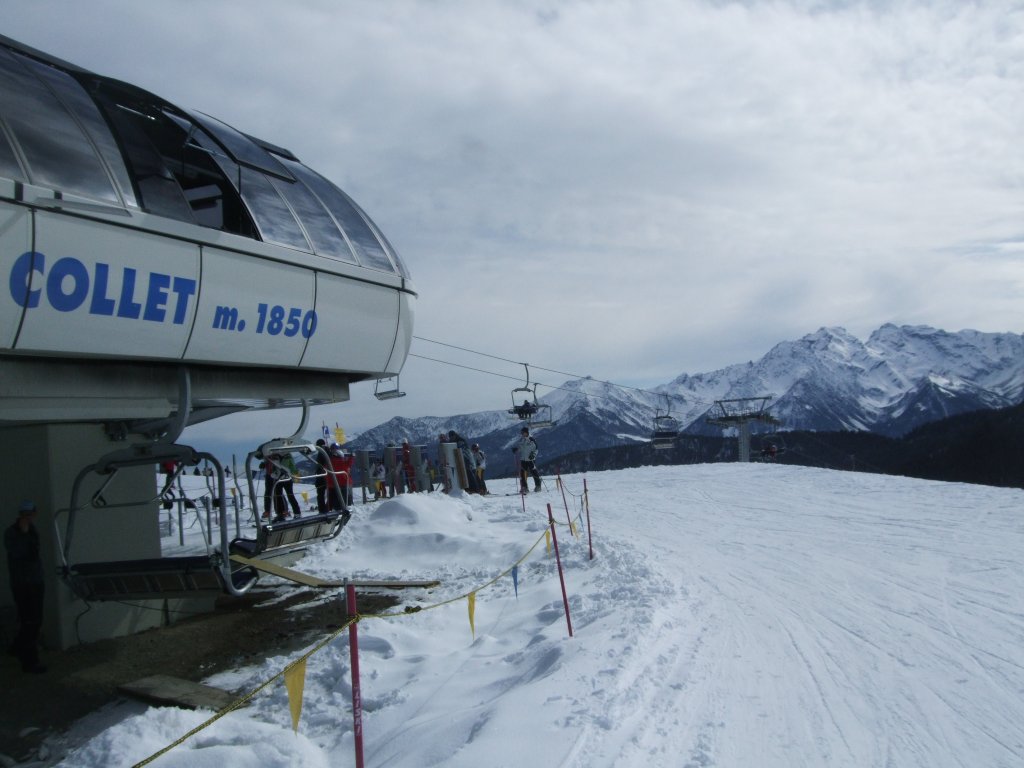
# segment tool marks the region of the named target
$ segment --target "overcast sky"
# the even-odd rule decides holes
[[[885,322],[998,332],[1024,331],[1024,5],[1020,2],[734,2],[683,0],[614,2],[366,1],[3,0],[2,33],[104,75],[133,82],[183,107],[199,109],[292,152],[342,187],[374,218],[408,263],[417,293],[415,335],[550,369],[644,387],[760,357],[778,342],[837,325],[862,338]],[[367,385],[355,385],[350,403],[314,410],[314,418],[358,430],[396,416],[444,415],[507,407],[523,367],[417,340],[400,382],[409,397],[378,405]],[[534,369],[532,380],[557,385],[567,377]],[[422,359],[437,358],[501,375],[480,373]]]

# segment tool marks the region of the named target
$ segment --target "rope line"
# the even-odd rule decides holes
[[[265,681],[177,739],[138,763],[134,764],[133,768],[140,768],[147,765],[250,701],[259,693],[301,663],[305,662],[312,656],[330,643],[353,624],[365,619],[382,619],[403,617],[449,605],[467,599],[469,595],[488,588],[507,576],[527,559],[547,536],[546,529],[516,562],[500,573],[476,588],[442,601],[424,606],[409,607],[401,611],[370,614],[357,614],[349,618],[341,627],[313,646]],[[565,525],[571,528],[574,521],[570,520],[567,524],[554,521],[556,525]],[[582,512],[575,519],[582,521]]]
[[[288,672],[300,663],[304,663],[308,658],[331,642],[360,618],[358,614],[351,618],[341,627],[301,656],[287,665],[280,671],[259,685],[218,712],[212,717],[195,727],[178,739],[145,759],[135,764],[134,768],[139,768],[148,764],[240,707],[249,701],[273,682],[281,678]]]

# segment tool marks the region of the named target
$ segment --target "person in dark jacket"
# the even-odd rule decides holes
[[[301,517],[301,509],[294,494],[293,486],[296,469],[294,462],[289,453],[272,453],[268,461],[269,471],[267,481],[272,484],[273,492],[273,504],[275,513],[274,522],[281,522],[287,519],[289,506],[294,518]]]
[[[465,470],[467,485],[467,491],[470,493],[478,493],[480,492],[476,474],[476,464],[468,441],[453,430],[449,430],[447,435],[448,441],[456,444],[458,453],[462,456]]]
[[[39,661],[38,648],[39,638],[43,617],[44,588],[44,574],[40,551],[40,538],[33,521],[37,513],[36,505],[31,501],[23,501],[19,508],[17,521],[5,530],[4,541],[8,565],[10,583],[18,615],[19,629],[12,649],[18,657],[25,672],[39,674],[47,670]]]
[[[486,453],[480,448],[478,444],[474,443],[471,447],[472,454],[476,464],[476,473],[478,484],[479,492],[484,495],[488,494],[485,481],[486,459]]]
[[[325,439],[318,439],[316,443],[317,451],[314,457],[317,467],[317,473],[315,478],[316,504],[318,514],[326,514],[330,508],[328,497],[328,481],[330,465],[330,458],[327,454],[327,447]]]

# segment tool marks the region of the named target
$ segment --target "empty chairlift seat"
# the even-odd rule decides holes
[[[349,519],[349,513],[324,513],[260,526],[255,538],[236,538],[230,544],[230,553],[252,558],[266,553],[300,546],[307,543],[331,539],[338,535]]]
[[[66,570],[65,579],[75,593],[84,600],[92,601],[194,597],[202,593],[219,593],[232,591],[224,582],[222,572],[215,561],[220,555],[211,556],[197,556],[70,564]],[[231,572],[232,588],[238,592],[244,592],[257,581],[258,575],[255,568],[233,564]]]
[[[131,446],[106,454],[95,463],[84,467],[75,477],[62,538],[60,525],[56,526],[62,562],[61,575],[74,594],[87,601],[194,597],[204,593],[225,593],[240,596],[257,582],[258,574],[255,568],[232,562],[227,552],[228,545],[224,471],[218,460],[211,454],[173,443],[151,443]],[[207,554],[191,556],[80,562],[72,556],[78,513],[87,509],[140,509],[143,515],[153,511],[159,497],[132,499],[109,504],[103,500],[102,490],[110,485],[122,468],[161,464],[172,460],[182,467],[208,463],[215,473],[217,491],[218,529],[221,533],[220,545]],[[88,501],[80,503],[83,496],[83,480],[92,476],[106,479]]]

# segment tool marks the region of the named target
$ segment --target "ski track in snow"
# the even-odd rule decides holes
[[[468,656],[441,649],[421,679],[451,697],[450,687],[476,681],[463,712],[432,712],[430,691],[407,694],[413,706],[399,717],[370,758],[369,765],[412,765],[401,756],[417,748],[423,729],[450,731],[417,756],[421,765],[557,765],[567,768],[606,766],[938,766],[975,765],[974,754],[995,756],[990,765],[1024,765],[1024,729],[1016,720],[1024,679],[1017,649],[1024,638],[1018,555],[1008,546],[996,560],[971,561],[957,552],[974,551],[999,552],[998,534],[962,508],[924,509],[914,502],[914,481],[907,481],[897,509],[887,486],[884,507],[863,507],[873,485],[870,476],[835,473],[823,502],[820,478],[808,487],[797,470],[754,466],[745,486],[715,484],[715,466],[648,470],[629,506],[602,509],[601,472],[588,476],[597,556],[588,562],[584,542],[560,533],[575,637],[568,639],[553,562],[545,560],[527,565],[518,602],[480,595],[477,637]],[[564,755],[537,754],[524,742],[513,755],[497,756],[474,748],[475,734],[502,725],[509,702],[534,715],[535,727],[553,729],[564,736]],[[523,514],[518,498],[483,501],[490,523],[541,519],[536,509]],[[971,628],[978,619],[996,625],[1007,650],[975,645]],[[534,696],[531,681],[565,673],[564,696]],[[532,588],[545,594],[531,620],[541,631],[531,637],[520,634],[522,603],[538,598]],[[999,593],[972,578],[996,567],[1010,580]],[[399,706],[407,696],[397,688],[382,698]],[[679,535],[664,541],[663,532],[674,528]],[[961,693],[981,685],[987,694]],[[587,636],[601,636],[591,650]],[[383,666],[371,674],[390,676]]]
[[[807,765],[977,765],[971,755],[994,754],[998,765],[1024,765],[1024,730],[1013,718],[1024,683],[1016,658],[1024,632],[1019,596],[1019,556],[1008,547],[1002,562],[1015,589],[995,593],[971,587],[970,576],[1000,563],[970,562],[957,554],[959,540],[986,538],[984,549],[998,548],[999,534],[952,507],[932,511],[915,506],[911,481],[899,509],[879,509],[853,516],[842,509],[845,479],[863,493],[864,477],[839,475],[831,508],[787,515],[776,494],[794,493],[792,508],[807,510],[798,485],[771,485],[772,508],[757,505],[758,488],[706,485],[689,499],[682,485],[678,517],[687,534],[683,552],[662,565],[678,568],[676,579],[687,586],[695,620],[703,628],[702,641],[685,677],[655,677],[668,685],[687,685],[686,695],[678,697],[690,743],[679,744],[683,765],[795,765],[794,755],[803,755]],[[1000,623],[1008,651],[976,647],[970,638],[975,620]],[[988,696],[962,695],[965,685],[989,688]],[[669,723],[672,713],[655,709],[649,716]],[[744,701],[744,708],[725,712],[722,703]],[[769,482],[771,467],[753,471]],[[978,698],[991,702],[984,711],[977,711]],[[646,639],[657,647],[659,631]],[[892,699],[906,704],[890,712]],[[643,546],[658,549],[657,541],[644,541]]]
[[[429,607],[410,616],[367,618],[359,624],[366,765],[370,768],[520,768],[750,768],[848,767],[853,768],[1008,768],[1024,765],[1024,584],[1020,491],[948,484],[887,477],[768,465],[697,465],[587,474],[595,558],[588,558],[587,531],[570,536],[560,493],[508,497],[412,497],[357,511],[356,525],[305,558],[301,569],[319,575],[438,578],[439,589],[405,594],[406,601]],[[352,752],[348,644],[341,640],[311,659],[298,746],[312,766]],[[477,593],[474,635],[462,595],[494,579],[543,534],[549,501],[554,509],[574,635],[569,637],[554,558],[540,546],[519,567],[518,598],[507,576]],[[161,760],[179,766],[226,745],[243,744],[268,765],[286,765],[276,742],[251,744],[243,723],[204,735],[206,749],[173,752]],[[289,731],[286,692],[280,686],[252,701],[245,717]],[[278,658],[210,680],[227,688],[251,688],[287,662]],[[565,487],[578,494],[583,477],[569,476]],[[984,515],[974,510],[979,497],[986,500]]]
[[[753,470],[772,486],[773,505],[757,505],[758,488],[704,485],[688,497],[685,485],[672,485],[679,507],[668,512],[683,531],[684,546],[646,538],[639,523],[612,544],[624,559],[645,560],[664,582],[663,599],[689,610],[635,611],[628,621],[640,629],[628,638],[638,659],[620,669],[618,690],[606,694],[609,732],[589,746],[585,734],[564,766],[657,764],[686,766],[795,765],[976,765],[974,754],[994,754],[994,765],[1024,765],[1024,729],[1014,719],[1024,682],[1016,650],[1024,636],[1017,554],[1007,548],[1005,561],[973,562],[959,555],[965,540],[983,538],[988,551],[1000,535],[952,504],[944,510],[920,509],[914,502],[912,480],[898,509],[873,509],[855,514],[843,510],[844,476],[838,475],[830,508],[789,515],[775,494],[793,492],[792,509],[808,509],[798,486],[773,484],[770,468]],[[975,646],[971,630],[977,620],[999,623],[1008,652]],[[1004,568],[1013,588],[996,592],[971,586],[971,574]],[[618,519],[643,519],[643,504],[617,511]],[[990,691],[984,696],[961,692],[979,684]],[[600,483],[591,475],[592,495],[600,499]],[[863,495],[863,475],[848,480]],[[663,532],[667,522],[658,520],[650,529]],[[979,698],[991,702],[982,712],[976,708]],[[656,490],[655,475],[644,487]]]
[[[1024,639],[1016,553],[1007,548],[1002,559],[974,563],[958,554],[962,542],[981,537],[988,552],[999,535],[954,502],[941,511],[917,506],[910,480],[898,509],[863,506],[872,484],[868,476],[835,474],[832,494],[822,503],[820,483],[802,485],[799,471],[765,467],[752,468],[749,486],[716,485],[714,466],[686,469],[700,478],[691,489],[676,471],[649,469],[631,505],[601,510],[601,473],[589,475],[597,552],[595,561],[585,560],[585,544],[562,535],[575,637],[567,638],[552,564],[532,565],[548,598],[534,618],[544,629],[520,650],[506,653],[503,638],[516,635],[514,616],[505,624],[501,610],[475,642],[473,655],[433,675],[440,687],[502,668],[489,687],[494,697],[470,701],[444,745],[462,744],[453,755],[443,750],[423,764],[470,765],[485,757],[472,749],[473,735],[503,717],[488,707],[508,695],[539,712],[552,711],[550,726],[565,734],[565,756],[533,756],[526,745],[504,765],[524,764],[527,757],[562,767],[669,765],[696,768],[719,765],[933,766],[971,764],[970,754],[996,754],[996,766],[1024,764],[1024,730],[1012,718],[1024,680],[1013,646]],[[387,764],[413,743],[420,720],[403,718],[374,764]],[[564,698],[531,698],[530,681],[571,669]],[[999,624],[1008,652],[973,644],[971,626],[979,619]],[[972,574],[1003,568],[1013,587],[997,593],[972,585]],[[484,501],[491,519],[512,522],[523,516],[519,499]],[[960,690],[979,685],[988,689],[989,708],[978,712],[974,693],[964,698]],[[587,636],[608,632],[595,651],[589,650]],[[662,541],[663,530],[676,528],[680,536]],[[844,500],[849,492],[858,495],[854,511]],[[432,729],[440,718],[418,713]],[[807,496],[813,494],[821,508],[808,507]]]

